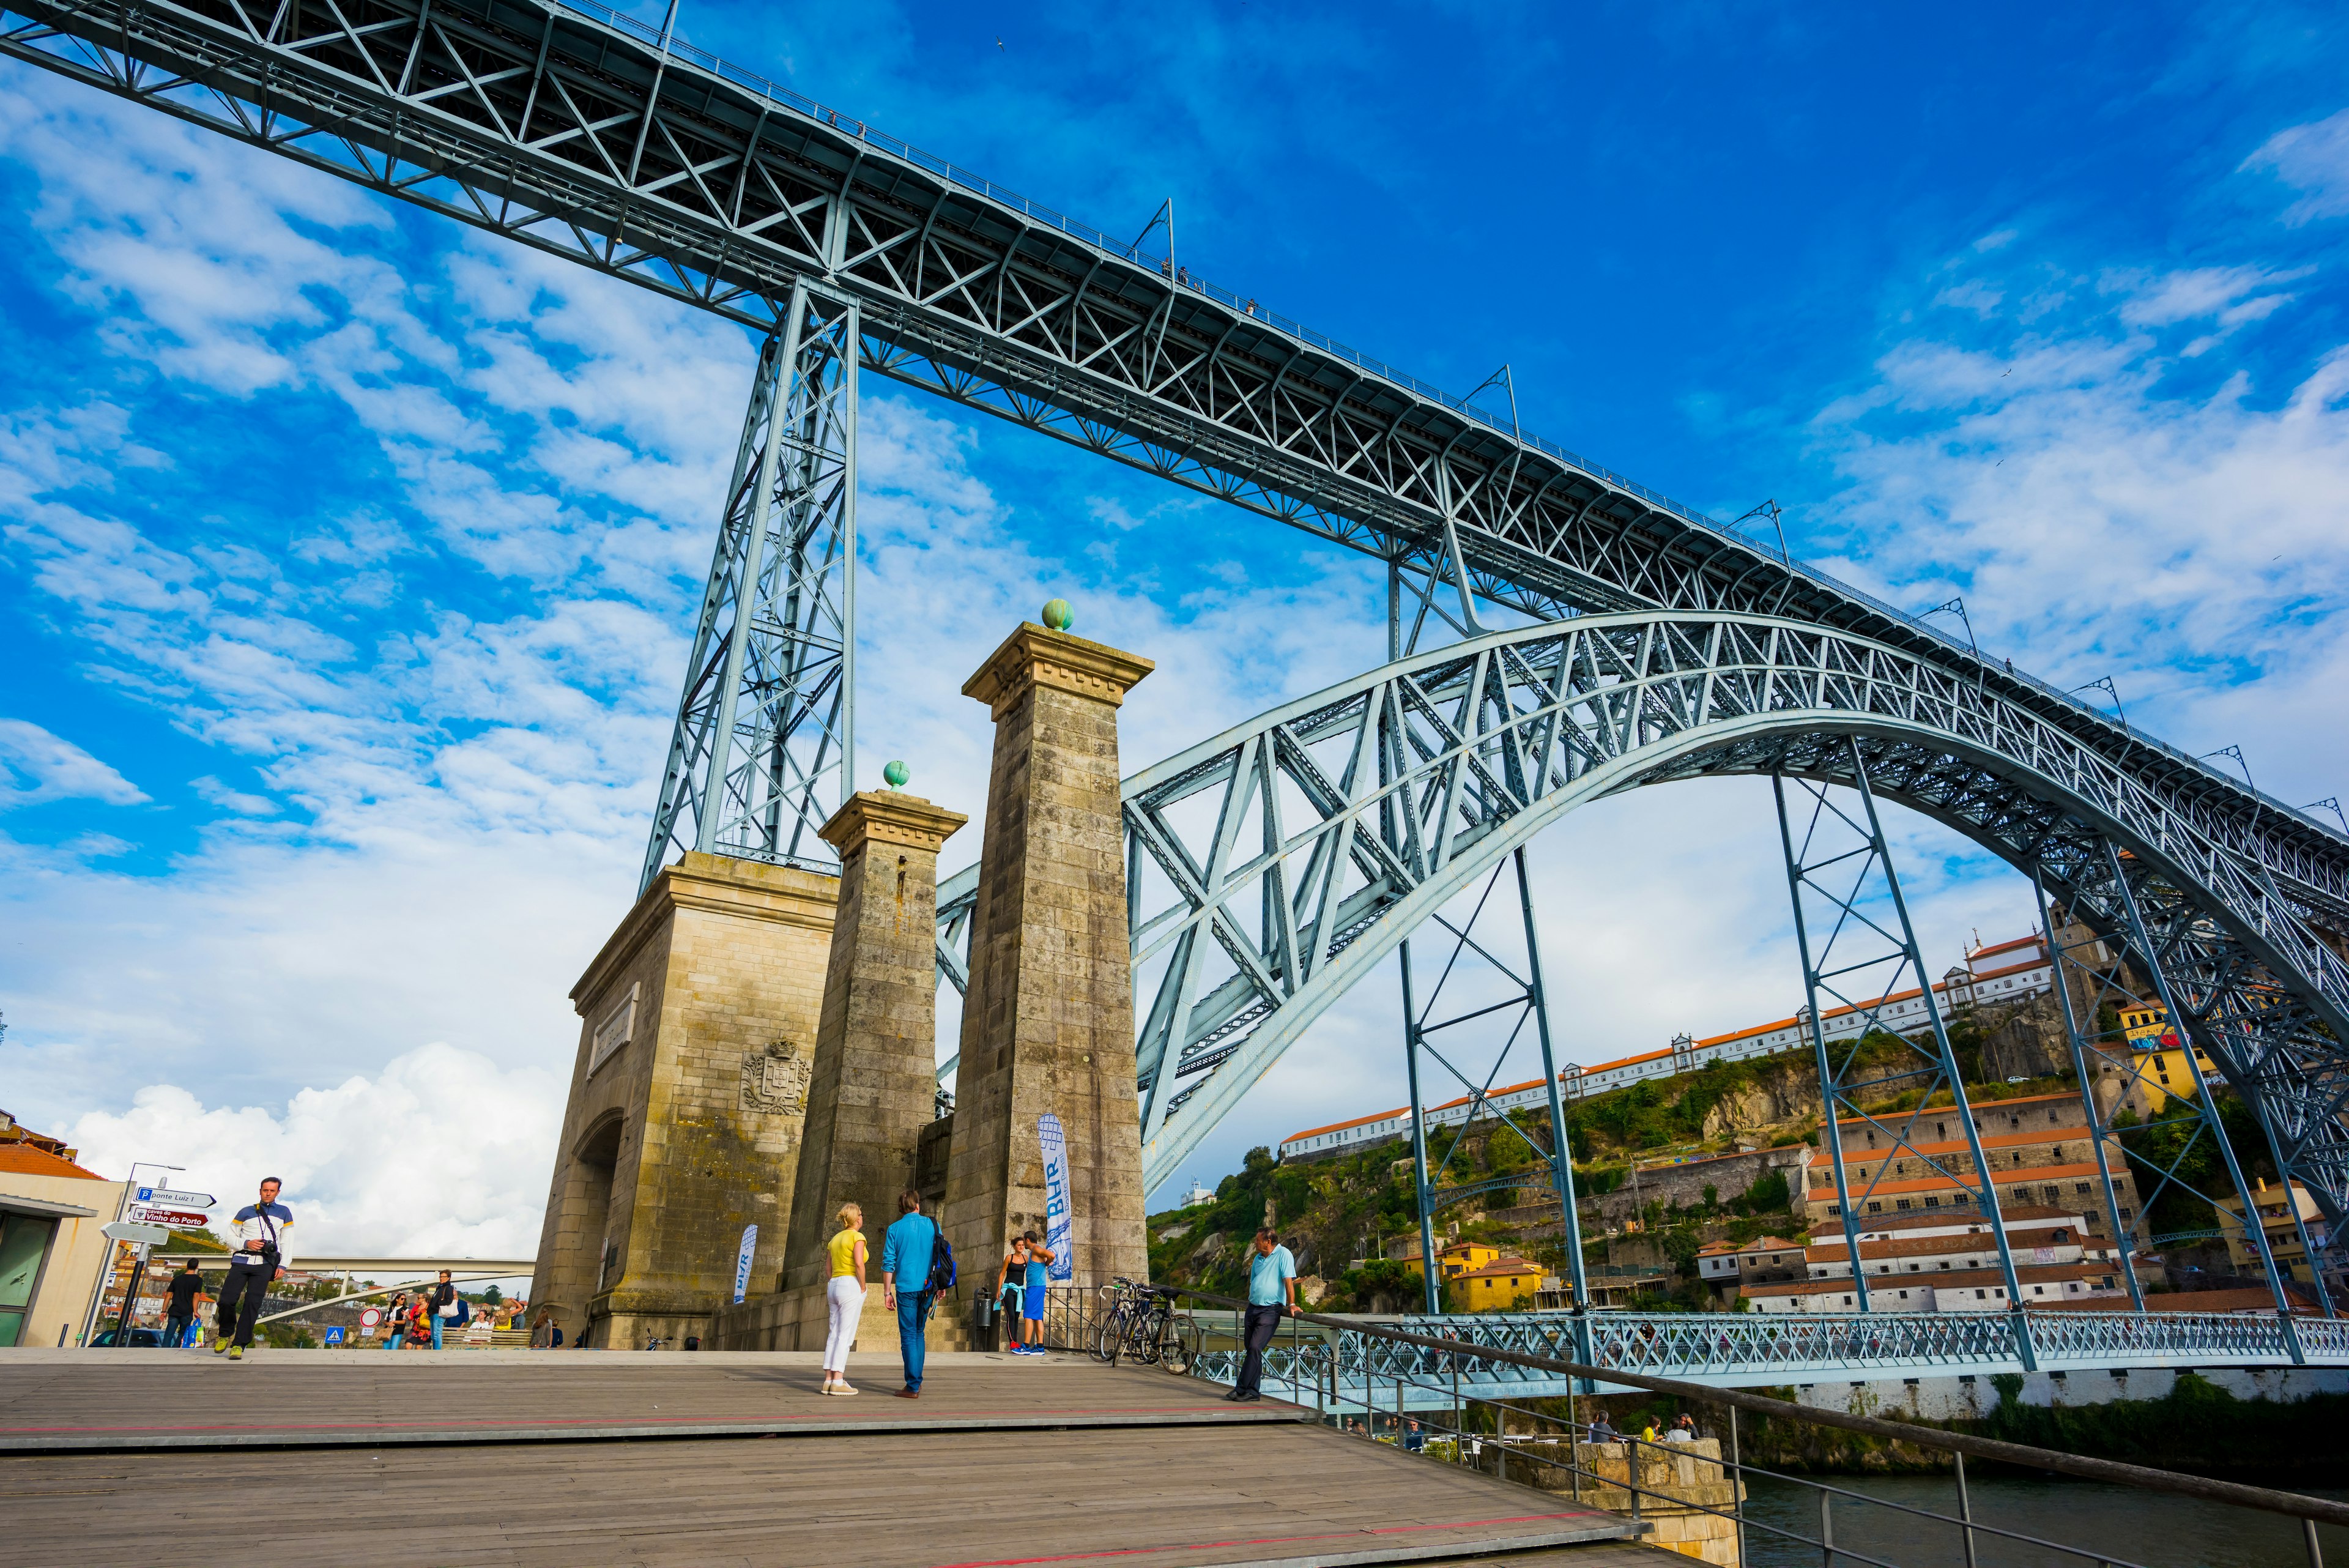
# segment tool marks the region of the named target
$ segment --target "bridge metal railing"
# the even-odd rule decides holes
[[[1970,1459],[2280,1516],[2296,1523],[2308,1568],[2323,1568],[2320,1524],[2349,1529],[2349,1502],[2137,1466],[1859,1415],[1488,1344],[1457,1334],[1427,1334],[1313,1314],[1294,1314],[1262,1354],[1264,1391],[1313,1410],[1318,1424],[1419,1452],[1433,1461],[1472,1465],[1640,1520],[1654,1509],[1711,1516],[1734,1528],[1739,1563],[1747,1563],[1750,1533],[1788,1549],[1818,1552],[1821,1563],[1904,1568],[1836,1534],[1839,1508],[1847,1526],[1860,1509],[1897,1515],[1901,1541],[1926,1551],[1939,1544],[1920,1525],[1939,1525],[1973,1568],[1985,1547],[2024,1547],[2097,1568],[2142,1568],[2106,1547],[2036,1537],[1985,1520],[1972,1506],[1965,1461]],[[1744,1461],[1740,1417],[1754,1417],[1847,1431],[1949,1455],[1955,1511],[1922,1507]],[[1720,1449],[1709,1455],[1685,1443],[1631,1437],[1608,1428],[1603,1409],[1579,1404],[1600,1383],[1672,1397],[1702,1408]],[[1185,1316],[1213,1324],[1180,1370],[1217,1384],[1235,1382],[1244,1352],[1237,1342],[1241,1303],[1208,1293],[1177,1290],[1167,1293],[1210,1306]],[[1748,1505],[1753,1480],[1808,1493],[1816,1509],[1816,1534],[1792,1526],[1789,1516],[1760,1517]],[[1526,1382],[1563,1386],[1565,1401],[1496,1388],[1494,1368],[1509,1366]]]

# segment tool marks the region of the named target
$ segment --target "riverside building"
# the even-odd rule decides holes
[[[1859,1268],[1866,1277],[1872,1313],[1946,1313],[2004,1311],[2015,1304],[1998,1262],[1997,1240],[1987,1222],[1951,1214],[1918,1214],[1874,1225],[1859,1233]],[[2023,1207],[2002,1213],[2001,1225],[2013,1257],[2023,1306],[2037,1307],[2128,1296],[2121,1249],[2087,1231],[2082,1213],[2052,1207]],[[1736,1295],[1754,1310],[1767,1313],[1837,1313],[1860,1311],[1849,1246],[1837,1234],[1805,1247],[1802,1279],[1740,1286]]]
[[[1587,1067],[1569,1064],[1557,1074],[1560,1098],[1572,1099],[1696,1070],[1715,1062],[1741,1060],[1812,1046],[1808,1008],[1790,1017],[1700,1040],[1682,1033],[1664,1048]],[[2044,940],[2037,934],[1972,949],[1932,987],[1944,1013],[1956,1007],[2020,1002],[2051,989],[2053,971]],[[1324,1157],[1409,1137],[1413,1116],[1406,1106],[1291,1134],[1278,1147],[1283,1159]],[[1889,995],[1867,1008],[1839,1007],[1822,1014],[1821,1031],[1830,1043],[1852,1038],[1871,1026],[1909,1031],[1926,1026],[1923,991],[1912,989]],[[1491,1091],[1481,1101],[1486,1114],[1547,1106],[1548,1087],[1539,1077]],[[1463,1096],[1429,1108],[1424,1116],[1430,1128],[1464,1124],[1478,1104],[1475,1096]]]

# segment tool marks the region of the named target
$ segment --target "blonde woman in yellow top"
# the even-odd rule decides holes
[[[866,1289],[867,1247],[861,1230],[862,1213],[859,1205],[848,1202],[836,1215],[841,1229],[828,1242],[830,1274],[827,1289],[829,1328],[823,1364],[825,1376],[821,1394],[852,1397],[859,1392],[845,1380],[845,1361],[856,1335]]]

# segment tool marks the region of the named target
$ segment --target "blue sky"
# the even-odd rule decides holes
[[[1131,233],[1171,196],[1185,265],[1423,377],[1463,390],[1511,363],[1526,426],[1723,517],[1775,496],[1803,554],[1917,609],[1962,593],[1984,647],[2066,685],[2110,675],[2136,721],[2197,752],[2240,743],[2262,787],[2298,802],[2342,789],[2349,433],[2349,53],[2337,16],[2318,7],[2003,8],[1789,18],[1746,7],[1313,9],[1247,4],[1164,12],[687,4],[686,36],[1081,219]],[[186,1166],[224,1193],[279,1166],[338,1245],[529,1248],[577,1028],[564,994],[627,900],[754,345],[737,328],[8,63],[0,67],[0,1103],[34,1124],[70,1131],[109,1169],[138,1157]],[[904,755],[921,791],[975,814],[984,787],[985,717],[954,688],[1009,625],[1054,592],[1161,667],[1126,711],[1130,767],[1379,658],[1377,581],[1359,560],[876,379],[864,410],[864,773]],[[1588,1063],[1790,1012],[1799,995],[1764,790],[1682,785],[1582,813],[1535,849],[1564,1054]],[[1210,1181],[1248,1145],[1401,1098],[1389,976],[1329,1015],[1200,1153]],[[1902,848],[1931,957],[2024,929],[2028,888],[1958,840],[1909,819]]]

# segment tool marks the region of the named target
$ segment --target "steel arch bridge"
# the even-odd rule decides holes
[[[2341,930],[2349,929],[2349,844],[2330,829],[1786,555],[1226,290],[688,45],[585,0],[5,0],[0,52],[751,326],[771,337],[737,464],[647,864],[673,844],[786,860],[848,785],[854,609],[854,371],[863,368],[1065,440],[1371,556],[1470,640],[1288,707],[1137,776],[1127,802],[1138,954],[1149,981],[1140,1054],[1156,1179],[1310,1017],[1464,876],[1578,801],[1676,776],[1752,771],[1877,786],[1989,844],[2161,966],[2187,1025],[2260,1114],[2282,1170],[2312,1185],[2337,1237],[2349,1210]],[[1485,636],[1479,603],[1573,627]],[[1208,803],[1216,824],[1203,834],[1184,818]]]
[[[1649,612],[1594,616],[1502,632],[1391,664],[1278,708],[1128,778],[1123,787],[1147,1176],[1152,1186],[1172,1176],[1206,1133],[1320,1013],[1433,912],[1568,810],[1647,784],[1705,776],[1777,774],[1870,787],[1944,823],[2031,873],[2090,925],[2129,942],[2133,899],[2187,1018],[2238,1090],[2262,1110],[2282,1161],[2337,1198],[2349,1173],[2349,1145],[2337,1111],[2349,1077],[2349,965],[2273,882],[2214,843],[2186,800],[1980,681],[1870,639],[1813,624],[1754,615]],[[940,890],[941,949],[956,972],[968,897],[954,883]]]

